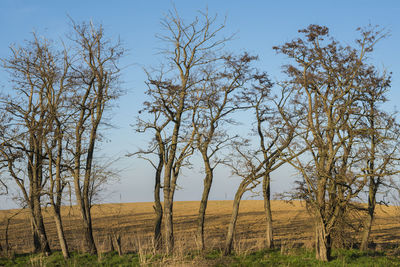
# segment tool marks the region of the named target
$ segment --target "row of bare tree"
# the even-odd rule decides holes
[[[174,249],[173,214],[174,195],[179,175],[183,167],[190,165],[192,155],[198,154],[204,162],[204,185],[198,213],[197,236],[201,249],[205,249],[204,228],[207,203],[214,176],[214,169],[221,164],[228,165],[234,174],[242,178],[234,198],[232,214],[227,232],[224,253],[230,255],[239,209],[240,201],[244,193],[262,184],[266,222],[266,248],[273,247],[270,174],[284,164],[291,164],[302,178],[291,197],[305,200],[315,219],[316,231],[316,258],[325,261],[329,261],[332,244],[332,235],[340,222],[348,213],[352,203],[359,200],[365,187],[368,191],[368,208],[361,244],[361,249],[367,249],[379,188],[388,185],[388,179],[399,172],[399,127],[393,114],[387,113],[383,107],[390,87],[390,74],[378,71],[370,61],[369,56],[378,41],[388,34],[376,27],[358,28],[360,37],[353,46],[344,46],[329,35],[328,27],[313,25],[299,31],[301,36],[273,49],[288,57],[289,63],[282,68],[288,79],[273,84],[265,72],[261,72],[254,67],[257,57],[248,54],[236,55],[223,51],[231,38],[218,38],[224,25],[217,25],[214,17],[203,14],[189,23],[185,23],[177,13],[170,13],[163,22],[166,34],[159,37],[166,44],[164,66],[148,72],[148,97],[137,123],[139,132],[152,132],[154,136],[148,148],[137,153],[141,157],[150,161],[155,169],[154,207],[156,214],[154,238],[157,249],[164,245],[167,253],[172,253]],[[245,139],[231,133],[240,116],[245,117],[247,123],[251,120],[251,139]],[[164,236],[160,231],[164,222]]]
[[[147,99],[136,123],[138,132],[150,132],[152,137],[148,147],[134,154],[149,161],[155,169],[154,206],[155,213],[154,240],[155,248],[169,254],[174,252],[174,235],[173,212],[174,196],[182,170],[192,164],[195,154],[203,160],[204,184],[197,218],[197,238],[203,251],[206,247],[204,233],[207,204],[216,168],[221,165],[230,167],[234,175],[242,177],[234,198],[232,214],[227,231],[224,253],[231,254],[240,202],[244,194],[261,184],[264,201],[266,224],[266,248],[274,246],[271,206],[271,173],[285,164],[290,164],[297,170],[301,178],[291,197],[305,200],[315,219],[316,231],[316,258],[328,262],[332,246],[332,235],[340,222],[348,213],[352,203],[359,201],[364,188],[368,190],[367,218],[364,224],[361,248],[366,250],[380,187],[389,185],[389,179],[399,172],[399,126],[394,115],[382,108],[390,88],[390,74],[377,70],[369,58],[376,43],[387,35],[384,31],[371,27],[359,29],[360,37],[353,46],[343,45],[329,35],[328,28],[314,24],[299,32],[301,36],[273,49],[287,57],[289,63],[283,66],[286,79],[273,83],[266,74],[254,67],[258,58],[247,53],[236,55],[225,51],[233,36],[221,37],[225,24],[217,24],[217,18],[202,13],[188,24],[175,12],[170,12],[161,23],[166,29],[159,38],[165,45],[163,66],[147,70]],[[23,47],[11,47],[11,56],[1,61],[4,68],[9,72],[13,89],[9,95],[2,95],[0,99],[0,153],[1,170],[18,186],[22,201],[31,212],[32,231],[35,250],[50,254],[50,249],[43,222],[42,207],[47,204],[51,206],[63,255],[67,258],[69,253],[62,225],[61,208],[66,187],[71,186],[81,213],[83,233],[88,252],[97,253],[92,230],[91,210],[93,190],[96,173],[94,164],[96,145],[99,141],[104,112],[121,93],[118,84],[118,62],[124,51],[121,45],[106,38],[102,27],[83,23],[78,25],[72,21],[73,33],[60,45],[37,35]],[[245,118],[251,138],[240,137],[234,132],[241,118]]]

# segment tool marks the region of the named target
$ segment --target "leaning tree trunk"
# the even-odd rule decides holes
[[[84,229],[85,237],[88,247],[90,254],[97,255],[97,248],[94,240],[93,233],[91,213],[90,192],[89,192],[91,176],[92,165],[95,146],[96,136],[97,132],[97,128],[99,124],[99,120],[97,118],[94,122],[92,121],[93,124],[89,139],[89,144],[86,159],[85,173],[83,187],[83,206],[85,214],[84,219]],[[100,111],[98,106],[97,117]]]
[[[55,221],[57,233],[60,245],[64,259],[66,259],[70,257],[68,246],[66,240],[62,223],[60,211],[60,207],[53,206],[53,216]]]
[[[248,184],[248,182],[242,181],[235,195],[231,217],[230,223],[229,223],[227,235],[225,243],[224,254],[225,256],[230,255],[232,251],[233,241],[236,225],[240,204],[241,199],[245,191]]]
[[[368,214],[364,224],[364,229],[362,235],[362,239],[360,247],[361,250],[364,251],[368,249],[368,244],[372,225],[374,218],[374,213],[376,205],[376,199],[377,185],[375,182],[373,177],[370,177],[369,191],[368,206]]]
[[[263,176],[263,191],[264,203],[264,207],[266,222],[266,235],[265,244],[267,249],[273,248],[274,244],[273,243],[273,236],[272,215],[271,209],[270,194],[270,176],[271,175],[267,174]]]
[[[97,250],[94,239],[93,234],[91,216],[90,211],[89,192],[89,187],[90,173],[91,163],[93,156],[93,149],[94,143],[91,139],[90,147],[88,151],[86,166],[86,169],[83,186],[81,186],[80,180],[81,176],[80,163],[81,148],[80,137],[79,133],[77,133],[76,138],[76,154],[79,156],[75,156],[75,167],[73,175],[74,175],[74,183],[76,199],[79,207],[82,221],[82,229],[84,237],[84,241],[86,245],[87,252],[93,255],[97,255]]]
[[[316,259],[318,260],[328,262],[331,258],[331,237],[329,233],[327,233],[325,225],[323,223],[319,222],[316,226]]]
[[[208,158],[203,156],[205,165],[206,176],[203,182],[204,186],[202,196],[200,203],[199,212],[197,222],[197,236],[200,243],[200,246],[201,250],[205,250],[204,233],[205,215],[210,191],[213,179],[213,174]]]

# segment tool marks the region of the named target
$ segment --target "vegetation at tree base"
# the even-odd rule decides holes
[[[0,259],[1,266],[107,266],[141,266],[145,265],[158,266],[191,265],[208,266],[372,266],[398,266],[400,261],[397,257],[385,255],[384,253],[361,252],[356,250],[341,250],[333,251],[333,261],[326,263],[322,263],[315,259],[315,254],[299,249],[293,249],[289,255],[282,254],[277,250],[265,250],[243,255],[233,255],[225,256],[219,251],[212,251],[205,254],[191,253],[183,256],[179,259],[161,255],[149,255],[127,254],[120,256],[116,253],[105,253],[98,257],[90,254],[81,254],[73,253],[69,259],[64,259],[62,254],[56,252],[47,258],[40,254],[18,255],[13,259]]]
[[[266,72],[255,68],[258,57],[247,52],[236,55],[228,50],[232,36],[221,37],[226,23],[218,24],[218,18],[203,11],[187,24],[174,9],[161,22],[163,29],[158,38],[165,46],[161,54],[161,65],[147,69],[147,98],[134,126],[139,133],[150,133],[149,146],[129,155],[147,160],[154,168],[154,225],[151,241],[152,253],[143,252],[141,246],[136,254],[123,254],[121,239],[122,226],[112,227],[107,236],[101,236],[118,255],[99,250],[93,231],[92,208],[100,187],[115,175],[97,156],[107,112],[121,95],[119,62],[125,51],[119,40],[114,41],[107,38],[101,25],[71,22],[72,32],[66,40],[56,43],[36,34],[23,46],[11,46],[9,57],[0,60],[11,79],[9,94],[0,95],[0,148],[1,194],[7,194],[9,185],[15,187],[19,194],[18,203],[29,211],[33,254],[4,260],[3,265],[13,264],[50,265],[64,264],[133,265],[147,263],[168,264],[175,260],[216,265],[318,265],[330,261],[327,265],[370,264],[365,259],[369,257],[376,259],[372,264],[394,265],[399,263],[397,258],[367,251],[376,212],[377,194],[382,190],[397,186],[396,175],[400,174],[400,127],[395,116],[383,108],[391,85],[391,74],[377,69],[370,59],[377,43],[389,35],[384,30],[371,26],[357,29],[359,36],[353,45],[345,45],[331,36],[327,27],[313,24],[299,31],[300,37],[272,48],[289,59],[283,67],[286,80],[272,81]],[[280,241],[281,254],[275,249],[274,226],[271,199],[271,174],[286,164],[295,168],[300,178],[294,191],[289,193],[290,199],[304,201],[315,225],[315,253],[287,247]],[[182,171],[193,166],[197,156],[203,164],[203,190],[195,222],[196,251],[176,247],[174,198]],[[210,191],[214,180],[214,171],[221,166],[228,167],[240,180],[232,205],[231,214],[217,252],[211,250],[205,236]],[[249,254],[234,252],[236,230],[243,195],[258,189],[261,184],[265,223],[263,248]],[[83,241],[79,249],[89,254],[72,254],[61,210],[67,198],[77,204],[81,229],[78,240]],[[57,253],[52,255],[52,246],[44,215],[49,204],[63,258]],[[13,257],[8,239],[10,222],[20,211],[5,218],[5,244],[0,246],[5,256]],[[240,115],[250,118],[247,136],[240,136],[231,130],[240,123]],[[352,246],[340,240],[347,232],[351,232]],[[367,191],[367,207],[360,203],[363,191]],[[336,249],[352,247],[359,242],[361,251]]]

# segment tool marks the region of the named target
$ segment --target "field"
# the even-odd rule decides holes
[[[110,236],[115,233],[121,236],[122,252],[127,253],[134,253],[142,255],[152,254],[152,245],[151,240],[154,216],[152,203],[125,203],[123,204],[104,204],[93,207],[93,217],[94,233],[98,248],[103,253],[110,251],[111,247]],[[301,248],[311,251],[313,244],[313,222],[303,203],[299,202],[272,201],[275,240],[281,251],[285,252]],[[246,255],[263,250],[264,225],[263,202],[256,200],[244,200],[241,205],[234,245],[235,255]],[[176,255],[186,256],[189,251],[198,249],[195,236],[198,201],[176,202],[174,206],[174,226],[176,245]],[[400,242],[400,211],[398,207],[390,206],[378,206],[376,220],[372,232],[372,240],[375,245],[375,251],[391,251],[394,255]],[[28,211],[4,210],[0,212],[0,223],[1,244],[4,245],[5,230],[7,218],[13,216],[9,224],[9,243],[13,252],[18,254],[31,252],[32,244]],[[232,201],[209,201],[206,222],[206,244],[210,251],[217,251],[222,248],[232,207]],[[79,252],[83,250],[83,245],[79,228],[80,224],[79,217],[76,207],[64,207],[62,211],[67,240],[71,249]],[[48,210],[44,210],[45,225],[52,249],[59,249],[54,223]]]

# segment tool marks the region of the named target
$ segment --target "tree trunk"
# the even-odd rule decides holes
[[[209,162],[208,161],[205,165],[206,169],[206,176],[204,180],[204,186],[202,196],[200,203],[199,212],[197,222],[198,226],[197,231],[197,236],[200,243],[200,246],[201,250],[205,250],[204,234],[204,230],[205,216],[208,200],[213,178],[213,175],[212,170],[209,164]]]
[[[378,188],[381,183],[380,178],[375,176],[376,172],[375,163],[377,140],[376,132],[371,135],[370,146],[370,151],[369,149],[370,156],[367,162],[367,168],[369,175],[369,186],[368,209],[368,215],[364,224],[364,230],[362,235],[362,239],[360,247],[361,250],[364,251],[368,249],[369,238],[374,217],[374,213],[376,204],[376,195]],[[369,114],[370,128],[374,131],[376,131],[375,123],[376,118],[375,115],[376,108],[373,101],[370,102],[370,116]]]
[[[318,260],[328,262],[331,258],[331,239],[330,234],[326,233],[325,225],[321,223],[319,223],[316,227],[316,259]]]
[[[53,216],[56,224],[56,228],[59,241],[61,249],[64,259],[70,258],[68,246],[66,240],[64,232],[61,218],[60,209],[59,207],[54,207],[53,205]]]
[[[37,235],[38,241],[40,245],[40,252],[44,253],[45,255],[49,255],[52,253],[51,252],[47,237],[45,230],[42,213],[40,203],[40,196],[34,196],[34,200],[33,201],[34,203],[32,212],[34,229]]]
[[[87,212],[87,208],[84,204],[82,200],[83,199],[78,198],[78,204],[80,208],[81,217],[82,221],[82,228],[84,241],[86,245],[87,252],[93,255],[97,255],[97,249],[94,240],[90,212]]]
[[[161,202],[158,200],[159,201],[155,201],[155,206],[152,207],[154,208],[156,215],[154,229],[154,247],[157,251],[158,250],[161,248],[162,242],[161,227],[162,223],[163,213]]]
[[[94,151],[96,138],[97,129],[99,122],[100,114],[94,122],[92,121],[93,127],[90,134],[88,151],[86,157],[86,162],[84,179],[83,188],[83,205],[85,214],[84,221],[84,226],[85,238],[88,245],[89,253],[95,255],[97,254],[97,250],[93,235],[92,223],[91,216],[91,205],[89,188],[90,186],[91,174],[93,158]],[[99,115],[99,106],[97,112]]]
[[[242,182],[239,187],[235,195],[234,201],[233,204],[233,208],[231,216],[231,219],[228,227],[228,231],[225,243],[224,254],[226,256],[230,254],[231,254],[233,243],[233,239],[235,231],[236,224],[239,211],[240,203],[242,197],[244,193],[247,186],[247,184],[243,182]]]
[[[37,233],[34,221],[33,213],[30,220],[31,226],[32,235],[33,245],[33,253],[37,253],[40,252],[40,244],[39,237]]]
[[[89,216],[89,218],[85,216],[83,219],[83,225],[84,235],[85,241],[87,245],[88,253],[95,255],[97,254],[97,250],[94,239],[93,234],[91,219]]]
[[[174,243],[173,222],[173,199],[164,193],[164,215],[165,233],[166,251],[168,255],[173,253],[174,248]]]
[[[274,245],[273,240],[273,235],[272,216],[270,198],[270,176],[271,175],[267,174],[263,176],[263,191],[264,203],[264,207],[266,222],[266,235],[265,244],[267,249],[273,248]]]
[[[159,156],[159,163],[156,170],[155,182],[154,195],[154,204],[153,208],[154,208],[156,214],[154,226],[154,248],[155,250],[159,250],[161,248],[162,244],[162,237],[161,230],[163,214],[163,208],[161,202],[160,194],[161,186],[161,173],[163,168],[164,160],[164,154],[163,145],[162,141],[160,141],[161,137],[159,137],[159,132],[156,137],[159,142],[160,149]]]
[[[81,187],[79,181],[80,176],[79,169],[79,161],[75,163],[76,168],[74,174],[74,183],[77,202],[80,209],[81,216],[82,222],[82,228],[84,241],[86,245],[87,252],[93,255],[97,254],[97,249],[94,241],[92,227],[90,209],[90,205],[88,199],[88,195],[85,196],[85,192],[81,193]]]
[[[374,218],[374,213],[376,205],[376,194],[378,185],[375,181],[373,176],[370,177],[369,185],[369,189],[368,208],[368,214],[364,224],[364,229],[362,235],[362,239],[360,247],[361,250],[364,251],[368,249],[369,236],[370,236],[371,229]]]
[[[364,226],[364,230],[362,234],[362,239],[361,243],[360,248],[361,251],[365,251],[368,250],[370,231],[371,233],[371,228],[373,221],[373,215],[369,214],[366,220],[365,221]]]

